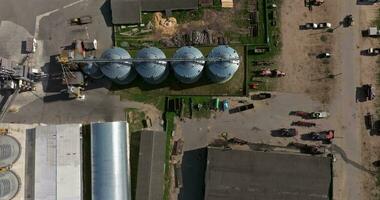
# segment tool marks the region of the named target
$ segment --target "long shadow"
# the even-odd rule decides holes
[[[65,89],[65,85],[62,84],[62,70],[61,65],[57,62],[56,57],[58,55],[52,55],[54,56],[50,56],[50,61],[44,65],[42,70],[47,74],[48,74],[48,77],[47,77],[42,80],[43,84],[43,88],[44,92],[49,93],[55,92],[59,92],[63,89]]]
[[[349,159],[347,155],[342,148],[341,148],[334,144],[332,144],[331,147],[332,151],[333,151],[340,154],[344,161],[354,167],[360,170],[370,174],[372,175],[376,175],[376,171],[372,171],[366,168],[358,163],[354,161]]]
[[[207,163],[207,148],[200,148],[202,149],[197,149],[184,152],[182,166],[183,182],[183,186],[180,191],[178,198],[180,200],[204,200],[205,180],[205,174]]]
[[[356,87],[356,101],[359,102],[363,102],[367,101],[367,96],[365,90],[361,87]]]
[[[114,24],[112,24],[112,20],[111,5],[110,0],[106,0],[102,6],[101,5],[100,10],[104,18],[105,22],[108,27],[110,27]],[[125,7],[126,11],[124,12],[130,12],[126,10],[128,9],[126,8]]]

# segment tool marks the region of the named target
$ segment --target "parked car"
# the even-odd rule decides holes
[[[317,25],[317,29],[322,29],[331,28],[332,24],[331,26],[331,23],[323,22],[325,23],[320,23]]]

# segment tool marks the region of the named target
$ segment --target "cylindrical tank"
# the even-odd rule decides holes
[[[128,132],[128,124],[125,122],[108,122],[104,123],[91,123],[91,159],[92,173],[92,200],[102,200],[106,199],[119,200],[123,200],[130,199],[130,192],[129,179],[130,175],[129,164],[129,144],[127,140],[129,139]]]
[[[158,84],[165,80],[169,72],[168,68],[167,67],[167,61],[139,61],[134,63],[136,70],[144,80],[146,82],[150,84]],[[147,47],[140,50],[139,50],[136,57],[140,59],[162,59],[166,58],[165,54],[159,49],[155,47]]]
[[[94,62],[87,62],[89,63],[85,63],[82,68],[82,71],[89,76],[94,79],[99,79],[103,78],[104,75],[100,69],[98,64]],[[94,58],[94,56],[89,56],[91,57],[87,57],[84,59],[93,60]]]
[[[171,63],[175,74],[175,77],[181,82],[186,84],[190,84],[196,82],[201,77],[205,62],[206,61],[174,61]],[[178,59],[198,59],[203,58],[203,55],[201,51],[191,46],[184,46],[177,50],[174,55],[173,58]]]
[[[126,61],[118,63],[114,62],[106,63],[102,63],[100,64],[100,68],[103,74],[110,79],[116,83],[121,84],[127,84],[133,81],[137,75],[133,67],[131,62],[124,62]],[[115,47],[113,48],[108,49],[101,55],[101,59],[110,59],[114,60],[121,59],[127,59],[131,58],[130,54],[125,50],[121,48]]]
[[[209,61],[207,62],[208,74],[210,78],[213,82],[223,83],[226,82],[231,79],[237,70],[238,70],[240,62],[238,53],[232,48],[226,45],[221,45],[212,49],[208,56],[208,58],[213,59],[224,59],[224,61]],[[232,59],[230,60],[228,62],[228,59]]]
[[[20,149],[20,145],[18,141],[14,138],[8,135],[0,135],[0,168],[9,166],[13,164],[19,158],[21,150]]]
[[[0,200],[8,200],[12,199],[16,195],[19,190],[19,187],[20,185],[18,177],[11,171],[3,171],[5,172],[0,172]]]

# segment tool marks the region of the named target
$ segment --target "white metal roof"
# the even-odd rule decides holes
[[[67,125],[60,125],[40,126],[36,128],[35,147],[35,172],[34,195],[34,199],[55,200],[80,200],[82,196],[81,157],[80,124],[69,124]]]

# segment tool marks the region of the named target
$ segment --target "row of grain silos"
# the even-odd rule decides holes
[[[175,76],[181,83],[190,84],[196,82],[201,77],[205,66],[207,66],[207,73],[212,82],[223,83],[231,79],[238,69],[240,63],[238,53],[232,48],[226,45],[222,45],[212,49],[208,56],[209,61],[207,63],[202,59],[204,57],[201,51],[194,47],[190,46],[185,46],[178,49],[173,56],[173,61],[170,61]],[[138,73],[143,78],[146,83],[153,84],[158,84],[163,82],[167,77],[169,73],[168,61],[151,59],[166,59],[165,53],[155,47],[146,47],[137,52],[136,61],[130,62],[131,61],[119,62],[101,63],[91,62],[87,63],[83,69],[86,74],[95,79],[102,78],[103,75],[110,79],[115,83],[123,85],[131,83],[135,79]],[[130,55],[125,49],[115,47],[115,48],[108,49],[102,54],[101,59],[110,59],[114,60],[121,59],[131,59]],[[90,60],[95,58],[86,58]],[[183,59],[187,61],[181,61],[180,59]]]
[[[10,200],[16,195],[18,191],[20,186],[20,182],[18,177],[15,173],[8,169],[17,161],[21,153],[21,148],[19,142],[15,138],[8,135],[0,135],[0,200]],[[8,170],[1,170],[2,168]]]

